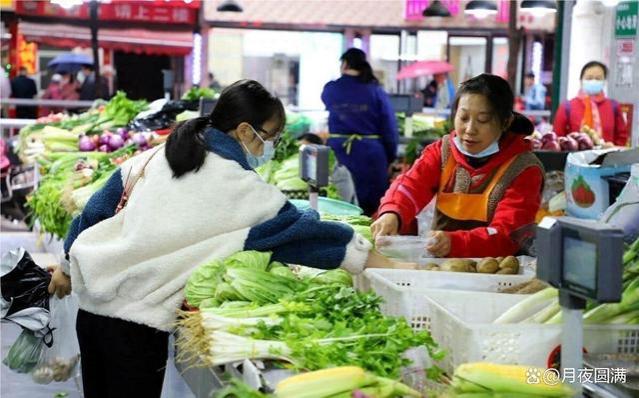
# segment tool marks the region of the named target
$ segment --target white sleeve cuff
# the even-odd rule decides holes
[[[62,270],[65,275],[69,276],[71,275],[70,268],[70,262],[64,257],[63,257],[60,262],[60,266]]]
[[[372,244],[360,234],[354,233],[353,237],[346,247],[346,253],[341,265],[339,266],[352,274],[358,274],[363,272],[369,253],[372,248]]]

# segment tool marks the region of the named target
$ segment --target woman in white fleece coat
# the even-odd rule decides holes
[[[371,244],[346,225],[319,221],[317,213],[298,211],[277,188],[264,182],[253,169],[268,160],[285,122],[285,114],[281,102],[255,81],[243,80],[225,89],[211,114],[177,126],[164,146],[148,151],[126,162],[90,200],[81,215],[74,220],[65,242],[65,250],[69,262],[55,271],[50,289],[59,295],[68,294],[71,284],[81,303],[76,325],[81,352],[85,397],[160,397],[168,350],[168,336],[184,297],[183,290],[190,273],[199,265],[244,250],[271,251],[273,260],[322,268],[343,268],[353,273],[361,272],[365,267],[393,267],[392,262],[371,250]],[[138,175],[142,176],[135,185],[125,207],[117,211],[125,185]]]

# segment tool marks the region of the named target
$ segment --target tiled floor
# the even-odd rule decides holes
[[[68,393],[67,398],[78,398],[83,397],[73,379],[63,383],[52,383],[48,385],[38,385],[31,380],[30,376],[14,373],[4,365],[0,365],[0,396],[4,398],[52,398],[58,393]],[[36,237],[29,232],[9,231],[4,222],[0,236],[0,250],[1,254],[7,251],[21,246],[27,249],[38,263],[55,260],[55,257],[41,252],[41,248],[37,243]],[[194,396],[174,366],[171,348],[171,356],[167,364],[162,396],[164,398],[193,398]],[[20,332],[20,327],[7,323],[2,323],[0,331],[1,337],[1,347],[0,354],[2,359]]]

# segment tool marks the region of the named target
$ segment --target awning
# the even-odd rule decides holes
[[[99,28],[98,33],[99,46],[103,48],[140,54],[182,56],[187,55],[192,51],[193,35],[191,31],[159,31],[144,29],[119,29]],[[63,48],[71,48],[79,46],[86,47],[91,47],[91,36],[89,27],[75,26],[63,24],[50,24],[27,22],[20,22],[19,30],[26,40]]]

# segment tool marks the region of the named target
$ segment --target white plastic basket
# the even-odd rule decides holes
[[[527,282],[535,277],[535,258],[523,256],[518,258],[522,267],[519,275],[511,275],[412,270],[374,269],[368,269],[354,279],[356,288],[363,291],[372,290],[383,298],[382,309],[388,314],[403,316],[408,320],[412,327],[418,330],[429,329],[431,315],[430,310],[431,302],[423,300],[424,292],[442,290],[469,291],[498,292],[500,289]],[[442,262],[446,259],[433,259],[433,262]]]
[[[430,319],[429,327],[434,339],[447,351],[447,355],[440,365],[451,373],[459,364],[480,361],[507,364],[515,364],[547,367],[553,353],[561,343],[561,325],[525,324],[492,324],[494,320],[527,296],[478,292],[454,291],[433,291],[422,293],[422,300],[430,304],[424,305]],[[639,325],[584,325],[584,347],[588,353],[639,353]],[[415,311],[413,317],[420,316]]]

